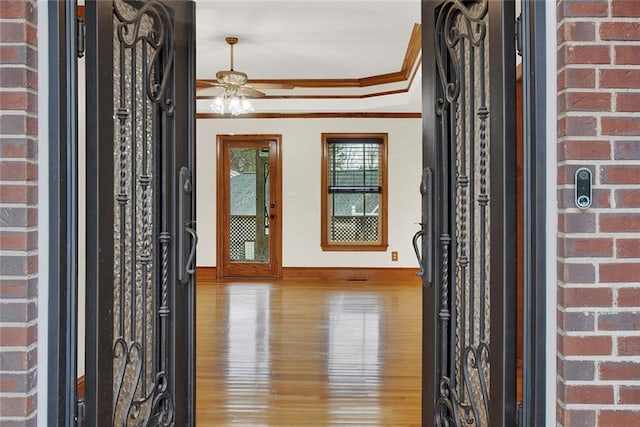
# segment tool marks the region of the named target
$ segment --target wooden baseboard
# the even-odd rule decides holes
[[[207,267],[201,266],[203,267],[197,267],[196,272],[196,281],[212,282],[217,280],[217,272],[216,267]]]
[[[282,280],[314,280],[337,281],[351,281],[355,282],[362,281],[374,282],[399,281],[419,284],[420,280],[417,275],[418,268],[362,268],[354,267],[350,268],[342,267],[282,267]],[[208,283],[213,284],[217,282],[217,274],[216,267],[197,267],[197,279],[199,283]]]
[[[417,275],[418,269],[414,268],[355,268],[333,267],[285,267],[283,270],[283,279],[304,279],[334,281],[369,281],[373,282],[396,281],[421,283]]]
[[[77,379],[76,392],[78,398],[84,398],[85,396],[85,376],[83,375]]]

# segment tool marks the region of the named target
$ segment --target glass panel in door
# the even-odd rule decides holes
[[[260,263],[269,262],[270,257],[269,242],[269,176],[270,172],[269,161],[269,146],[246,148],[242,147],[229,149],[230,165],[229,169],[230,195],[230,223],[229,227],[230,263]]]

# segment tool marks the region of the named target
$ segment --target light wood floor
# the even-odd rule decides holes
[[[198,283],[197,295],[197,426],[313,426],[358,424],[372,426],[416,426],[420,424],[421,374],[421,287],[398,284],[372,284],[358,282],[330,283],[296,282],[288,280],[279,282],[250,282]]]

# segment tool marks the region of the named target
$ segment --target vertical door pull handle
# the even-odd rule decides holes
[[[431,168],[427,167],[423,169],[420,191],[422,198],[422,223],[421,221],[424,253],[421,259],[421,268],[423,272],[422,280],[425,287],[431,286],[433,279],[433,216],[433,177]]]
[[[198,241],[198,236],[195,230],[191,227],[185,227],[185,231],[190,234],[191,238],[191,246],[188,258],[185,266],[185,270],[187,274],[192,275],[195,273],[195,257],[196,249]]]
[[[195,255],[198,238],[192,218],[192,198],[193,188],[190,171],[187,167],[182,167],[179,172],[178,193],[178,202],[177,211],[178,215],[177,248],[178,255],[177,278],[179,283],[183,284],[187,284],[195,272]]]
[[[414,251],[420,268],[416,275],[419,277],[423,277],[424,273],[425,273],[422,256],[421,256],[418,244],[418,239],[424,236],[423,224],[420,223],[421,229],[416,232],[413,237],[412,242]]]

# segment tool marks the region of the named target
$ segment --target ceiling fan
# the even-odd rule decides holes
[[[234,70],[234,59],[233,48],[239,41],[238,37],[226,37],[225,40],[230,47],[230,69],[216,72],[216,79],[201,79],[196,81],[196,89],[222,88],[227,96],[239,96],[255,98],[267,96],[266,94],[256,88],[290,89],[295,86],[281,83],[271,83],[249,84],[248,77],[246,73]]]

